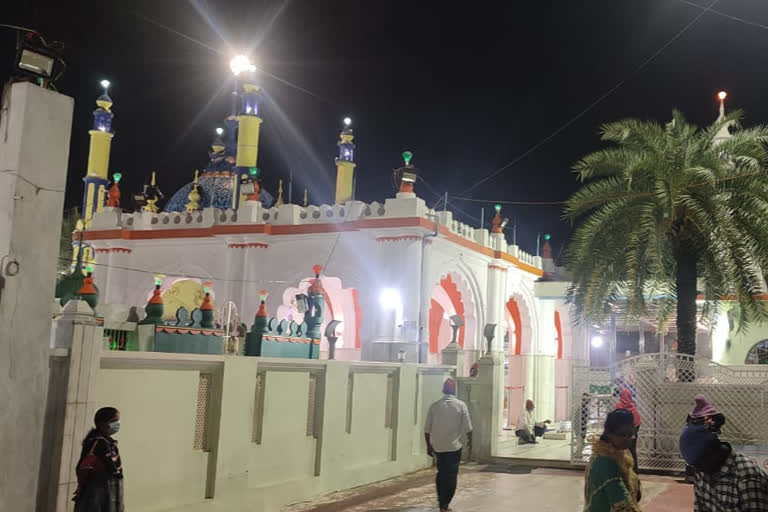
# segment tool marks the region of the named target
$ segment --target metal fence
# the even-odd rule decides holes
[[[726,417],[726,423],[722,430],[721,439],[739,445],[768,445],[768,369],[764,366],[753,369],[731,369],[708,360],[673,353],[667,354],[656,353],[630,358],[609,367],[595,367],[575,366],[572,373],[571,413],[572,427],[571,464],[586,464],[592,454],[591,445],[601,434],[605,417],[615,406],[620,388],[625,387],[632,391],[642,419],[637,445],[638,463],[640,468],[645,470],[682,471],[685,465],[679,455],[678,439],[688,414],[693,410],[695,394],[704,393]]]

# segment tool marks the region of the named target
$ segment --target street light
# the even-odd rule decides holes
[[[253,72],[256,70],[256,66],[250,62],[250,60],[247,56],[243,55],[237,55],[231,59],[230,64],[230,68],[233,74],[237,76],[244,72]]]

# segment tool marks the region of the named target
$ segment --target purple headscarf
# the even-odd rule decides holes
[[[707,396],[702,394],[697,394],[694,398],[696,404],[691,414],[691,418],[702,418],[719,414],[719,411],[715,407],[711,401]]]

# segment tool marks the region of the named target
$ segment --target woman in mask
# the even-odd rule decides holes
[[[78,487],[73,499],[75,503],[75,512],[124,512],[123,493],[123,475],[117,443],[112,436],[120,430],[120,414],[118,410],[112,407],[104,407],[97,411],[94,418],[95,427],[91,430],[83,441],[81,455],[76,468]]]
[[[641,498],[639,478],[633,469],[633,459],[630,451],[635,435],[633,412],[623,409],[617,409],[607,415],[602,436],[593,444],[593,454],[586,470],[585,479],[585,512],[637,512],[641,510],[639,504]]]

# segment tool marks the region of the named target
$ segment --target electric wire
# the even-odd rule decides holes
[[[524,152],[497,170],[485,176],[457,195],[462,196],[469,193],[487,181],[494,178],[509,168],[515,165],[521,161],[568,128],[602,102],[609,97],[628,81],[639,73],[652,62],[694,25],[703,15],[710,11],[719,0],[713,0],[704,10],[697,15],[674,36],[658,50],[645,60],[629,74],[622,79],[614,86],[591,103],[583,110],[567,121],[550,134],[536,143]]]

